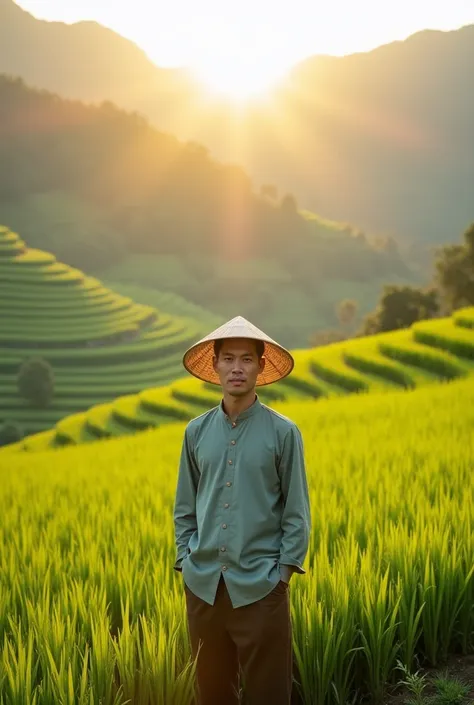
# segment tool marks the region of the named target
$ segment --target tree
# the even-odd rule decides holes
[[[336,311],[340,324],[345,328],[349,328],[354,322],[358,309],[358,304],[356,300],[352,299],[344,299],[337,304]]]
[[[274,201],[278,201],[278,188],[273,184],[263,184],[260,189],[260,194],[262,197],[266,197]]]
[[[280,208],[283,213],[291,215],[296,215],[298,212],[298,207],[296,197],[292,194],[286,194],[281,200],[280,204]]]
[[[365,318],[361,334],[366,335],[410,327],[415,321],[431,318],[439,313],[438,292],[434,287],[425,290],[415,287],[386,285],[376,310]]]
[[[444,246],[437,251],[435,282],[439,290],[442,305],[445,312],[449,313],[463,306],[474,305],[474,223],[464,232],[464,244]]]
[[[18,423],[14,422],[8,422],[8,421],[0,426],[0,447],[15,443],[19,441],[24,437],[24,433],[21,427]]]
[[[331,343],[340,342],[346,339],[344,335],[341,331],[334,329],[328,329],[326,330],[319,330],[313,333],[309,337],[309,342],[310,346],[315,348],[320,347],[331,344]]]
[[[54,392],[54,374],[51,366],[47,361],[42,358],[30,358],[22,363],[18,373],[17,380],[18,390],[21,396],[28,400],[32,405],[43,408],[48,407],[53,398]]]

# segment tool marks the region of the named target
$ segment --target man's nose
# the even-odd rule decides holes
[[[234,363],[232,369],[233,372],[242,372],[243,367],[242,366],[242,362],[239,360],[234,360]]]

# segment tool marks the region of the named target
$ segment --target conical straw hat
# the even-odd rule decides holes
[[[183,358],[183,362],[185,369],[200,380],[219,385],[220,380],[213,368],[214,341],[220,339],[243,338],[264,341],[264,354],[266,361],[264,369],[257,377],[256,385],[261,386],[270,384],[280,380],[290,374],[294,366],[294,360],[290,352],[281,346],[254,325],[241,316],[237,316],[224,324],[188,349]]]

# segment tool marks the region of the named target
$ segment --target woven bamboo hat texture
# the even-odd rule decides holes
[[[290,374],[294,366],[294,360],[291,353],[243,317],[238,316],[230,320],[196,343],[185,352],[183,359],[183,364],[186,370],[194,376],[203,381],[219,385],[220,380],[213,368],[214,341],[221,339],[228,339],[243,338],[264,341],[264,356],[266,360],[264,370],[257,377],[256,386],[264,386],[278,381]]]

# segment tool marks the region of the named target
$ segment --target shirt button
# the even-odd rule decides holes
[[[224,545],[222,548],[221,546],[221,551],[224,552],[226,551],[226,547]]]
[[[236,443],[235,439],[234,441],[233,439],[231,442],[231,445],[235,445]]]
[[[237,424],[235,423],[237,422],[233,422],[232,425],[233,428],[235,428]]]
[[[227,482],[226,484],[229,488],[232,484],[232,482]]]
[[[230,506],[229,503],[225,503],[224,506],[226,508],[228,508]]]
[[[227,570],[227,566],[226,565],[222,565],[222,569],[223,571]]]
[[[227,524],[224,523],[222,526],[223,529],[226,529],[227,528]]]
[[[229,460],[228,463],[230,465],[232,465],[232,460]]]

